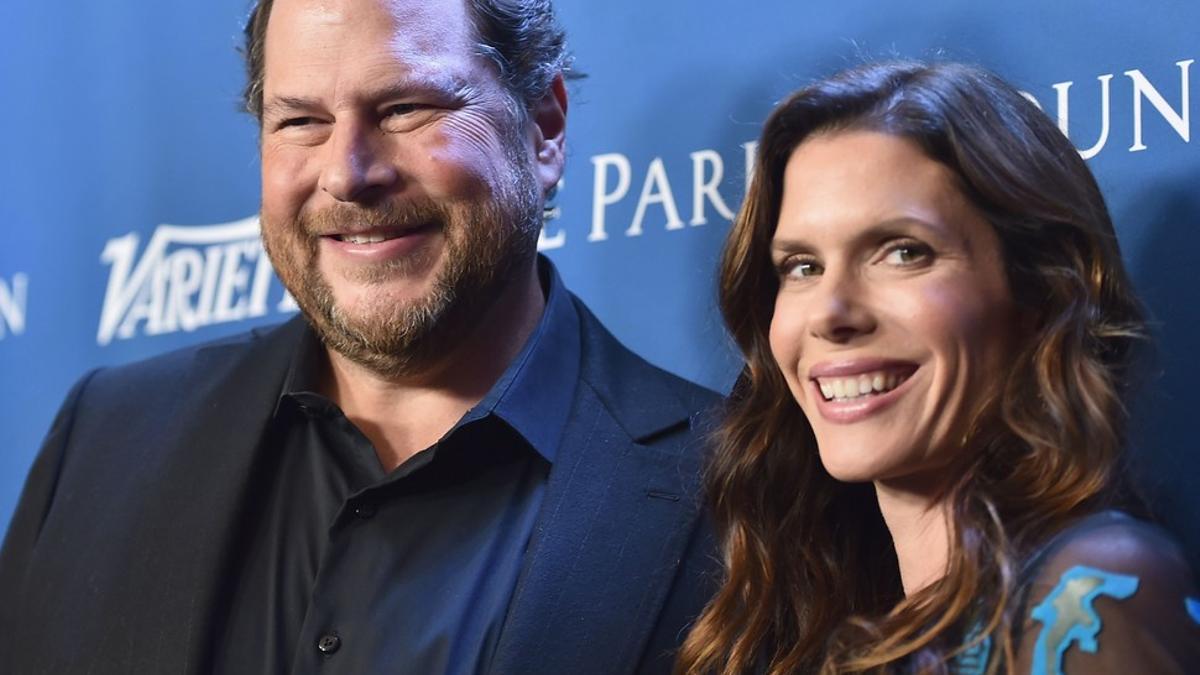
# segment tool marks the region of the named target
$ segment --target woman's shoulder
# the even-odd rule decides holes
[[[1019,671],[1038,674],[1112,672],[1200,672],[1200,604],[1195,579],[1177,542],[1162,529],[1119,512],[1108,511],[1088,517],[1056,535],[1026,567],[1026,591],[1023,605],[1024,625],[1018,653]]]
[[[1090,565],[1116,572],[1138,575],[1143,574],[1184,582],[1192,580],[1192,574],[1182,550],[1176,540],[1162,528],[1119,511],[1109,510],[1086,517],[1059,533],[1039,551],[1026,566],[1025,577],[1040,581],[1058,578],[1071,567]]]

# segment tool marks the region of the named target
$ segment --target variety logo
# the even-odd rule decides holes
[[[0,341],[8,335],[18,336],[24,333],[26,324],[29,278],[26,274],[16,273],[8,280],[0,277]]]
[[[194,330],[201,327],[267,315],[273,306],[276,312],[293,312],[297,307],[286,291],[279,291],[281,297],[271,298],[273,270],[261,244],[257,216],[234,222],[205,226],[159,225],[139,258],[137,254],[139,236],[132,233],[110,240],[101,254],[101,261],[111,266],[97,336],[97,343],[103,347],[115,339],[128,339],[138,334],[153,335]]]

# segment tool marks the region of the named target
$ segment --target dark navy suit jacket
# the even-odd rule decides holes
[[[210,654],[227,579],[240,558],[233,544],[261,443],[302,325],[298,318],[281,326],[91,374],[72,389],[34,465],[0,553],[0,669],[7,673],[184,674],[211,672]],[[577,300],[583,345],[580,379],[537,522],[490,670],[497,675],[599,675],[669,673],[674,649],[716,586],[717,565],[712,535],[702,516],[699,496],[704,442],[697,423],[716,395],[651,366],[619,344]]]

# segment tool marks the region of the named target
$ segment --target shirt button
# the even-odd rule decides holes
[[[323,636],[318,640],[317,647],[319,651],[327,655],[335,653],[341,647],[341,640],[339,636],[331,633]]]
[[[376,511],[375,507],[369,503],[363,503],[358,505],[354,509],[355,516],[361,519],[367,519],[372,517],[375,515]]]

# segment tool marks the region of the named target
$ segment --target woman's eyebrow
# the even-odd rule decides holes
[[[881,238],[909,233],[915,227],[940,239],[954,237],[953,233],[945,225],[910,216],[890,218],[877,222],[857,233],[849,242],[849,246],[859,246],[867,242],[873,242]],[[812,252],[815,248],[807,239],[799,237],[776,237],[771,240],[771,251],[779,253]]]

